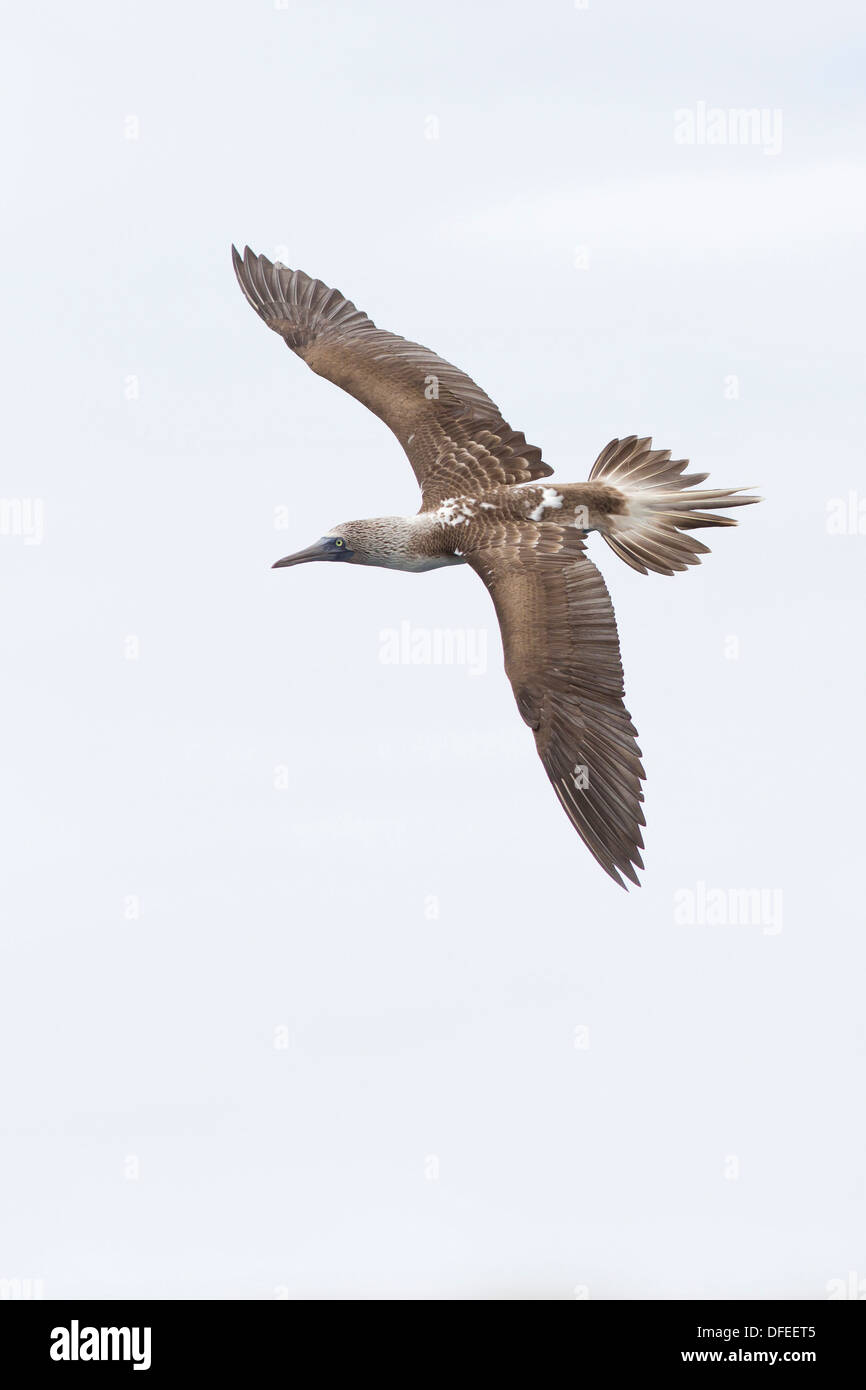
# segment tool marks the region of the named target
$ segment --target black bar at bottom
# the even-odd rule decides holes
[[[61,1378],[81,1374],[99,1377],[105,1368],[143,1381],[190,1372],[222,1379],[234,1374],[271,1371],[292,1377],[311,1356],[321,1372],[332,1372],[341,1355],[356,1373],[367,1373],[375,1366],[408,1376],[435,1370],[438,1347],[444,1373],[454,1373],[456,1351],[438,1317],[434,1333],[413,1330],[409,1315],[377,1325],[373,1301],[365,1301],[364,1324],[355,1330],[350,1300],[334,1301],[325,1338],[317,1336],[318,1319],[306,1303],[301,1310],[290,1301],[0,1301],[0,1375],[36,1373]],[[803,1366],[823,1376],[846,1369],[861,1373],[865,1325],[863,1302],[776,1301],[600,1302],[575,1300],[556,1330],[568,1334],[575,1374],[588,1368],[664,1375],[674,1369],[689,1373],[703,1367],[788,1369]],[[496,1354],[511,1357],[515,1338],[497,1331],[494,1341],[476,1324],[474,1343],[489,1369]],[[556,1350],[529,1325],[526,1334],[544,1359]],[[334,1337],[334,1322],[350,1325]]]

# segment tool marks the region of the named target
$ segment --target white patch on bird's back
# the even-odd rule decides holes
[[[451,498],[445,499],[435,514],[436,518],[447,524],[459,525],[468,520],[473,520],[475,513],[471,509],[475,504],[475,498]]]
[[[549,487],[543,487],[541,499],[537,506],[528,514],[529,520],[540,521],[545,510],[554,510],[561,509],[563,505],[563,496],[556,489]]]

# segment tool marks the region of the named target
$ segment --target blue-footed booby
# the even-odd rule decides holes
[[[507,424],[497,406],[469,376],[424,347],[379,328],[338,291],[300,271],[232,247],[238,283],[254,310],[312,370],[343,388],[382,419],[400,441],[421,487],[421,508],[416,516],[359,520],[337,525],[308,548],[276,561],[275,569],[320,560],[421,572],[455,564],[469,564],[489,589],[500,624],[506,669],[521,716],[534,733],[538,754],[565,812],[599,864],[619,884],[639,882],[644,772],[634,726],[624,703],[623,675],[614,610],[602,575],[585,553],[586,534],[598,530],[612,550],[636,571],[671,575],[699,562],[709,548],[688,533],[696,529],[737,524],[716,511],[760,501],[742,488],[693,490],[708,474],[684,472],[688,463],[636,436],[611,441],[598,456],[585,483],[549,483],[552,472],[538,449]]]

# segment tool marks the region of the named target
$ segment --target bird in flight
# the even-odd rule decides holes
[[[639,883],[644,772],[634,726],[625,705],[622,667],[614,611],[604,579],[584,550],[587,533],[597,530],[616,554],[636,571],[671,575],[697,563],[708,547],[688,533],[696,529],[737,524],[717,511],[761,500],[742,489],[694,489],[708,474],[684,472],[688,464],[642,438],[614,439],[601,451],[585,483],[552,483],[540,451],[506,423],[496,405],[470,377],[426,348],[379,328],[338,291],[247,248],[242,256],[232,247],[234,270],[252,308],[312,370],[343,388],[383,420],[401,442],[422,491],[418,515],[358,520],[336,526],[307,548],[277,561],[275,569],[318,560],[419,572],[457,564],[469,564],[490,591],[501,629],[505,666],[521,716],[533,731],[538,754],[566,814],[598,863],[618,884]]]

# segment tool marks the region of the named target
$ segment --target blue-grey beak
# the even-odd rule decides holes
[[[323,541],[321,540],[296,553],[285,557],[274,563],[273,568],[289,567],[311,561],[318,560],[328,560],[340,558],[339,553],[335,551]]]

